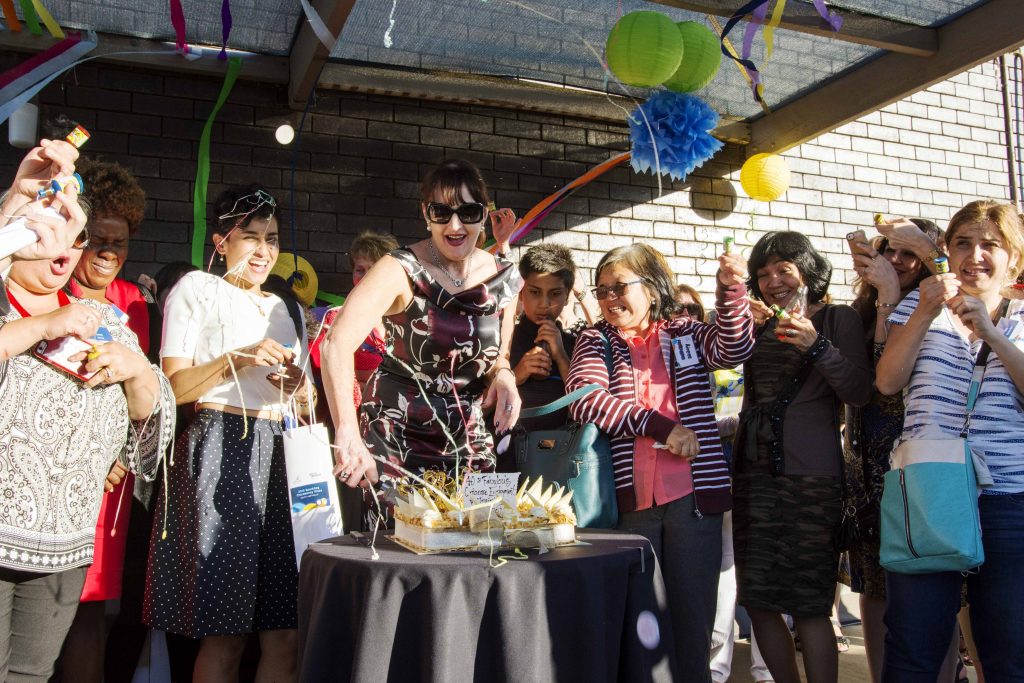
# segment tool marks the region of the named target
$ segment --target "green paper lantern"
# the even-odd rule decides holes
[[[684,56],[678,68],[670,78],[664,82],[664,86],[676,92],[684,93],[698,90],[707,86],[715,77],[721,63],[721,44],[718,36],[703,24],[691,21],[677,23],[684,46]]]
[[[606,46],[606,57],[609,68],[619,80],[626,84],[639,87],[651,87],[662,83],[676,72],[683,58],[684,47],[682,37],[676,26],[668,16],[657,12],[637,11],[625,15],[618,21],[609,34]]]

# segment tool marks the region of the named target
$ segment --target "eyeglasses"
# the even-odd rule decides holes
[[[262,190],[258,190],[250,194],[243,196],[237,199],[229,212],[220,216],[218,220],[224,220],[237,217],[246,217],[259,209],[265,205],[269,205],[272,209],[276,208],[276,199],[268,193]]]
[[[607,288],[603,285],[593,288],[591,292],[597,300],[602,300],[607,299],[610,293],[614,293],[617,298],[622,297],[625,293],[628,286],[634,284],[644,282],[643,278],[631,281],[618,283]]]
[[[439,202],[429,202],[427,206],[427,217],[431,222],[439,224],[448,224],[451,220],[453,215],[458,215],[460,221],[464,224],[475,224],[484,221],[486,206],[479,202],[465,203],[455,208]]]
[[[72,248],[77,249],[84,249],[89,246],[90,242],[88,230],[84,227],[72,244]]]

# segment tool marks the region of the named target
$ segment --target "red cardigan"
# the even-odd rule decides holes
[[[731,482],[714,413],[713,395],[708,373],[713,370],[737,367],[751,356],[754,340],[754,328],[744,285],[727,288],[719,286],[716,296],[716,324],[706,324],[688,318],[664,322],[659,333],[662,351],[674,383],[679,424],[694,431],[700,444],[699,454],[692,462],[696,511],[718,513],[732,509]],[[619,329],[603,320],[582,332],[576,344],[566,385],[567,393],[595,382],[607,389],[594,392],[569,406],[575,421],[597,424],[610,438],[617,497],[620,511],[636,510],[636,497],[633,482],[634,438],[645,435],[664,444],[677,422],[654,410],[642,408],[637,404],[633,370],[626,340]],[[685,367],[677,363],[671,340],[691,336],[700,362]],[[602,335],[610,342],[612,375],[609,379]]]

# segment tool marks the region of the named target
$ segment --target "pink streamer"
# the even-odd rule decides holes
[[[171,21],[175,31],[176,37],[176,46],[179,51],[187,54],[188,48],[186,41],[186,26],[184,14],[180,0],[170,0]]]

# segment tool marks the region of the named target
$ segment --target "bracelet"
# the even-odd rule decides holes
[[[895,309],[898,304],[894,303],[884,303],[876,300],[875,305],[876,308],[880,308]]]
[[[576,290],[573,290],[573,295],[578,301],[582,303],[584,300],[586,295],[585,291],[581,292],[577,292]]]
[[[817,360],[817,358],[823,354],[830,344],[829,340],[821,334],[819,333],[815,341],[806,353],[809,360],[813,362]]]
[[[500,366],[495,371],[492,377],[492,381],[496,377],[499,372],[503,370],[510,372],[513,376],[513,380],[515,381],[515,374],[510,367],[506,366]]]

